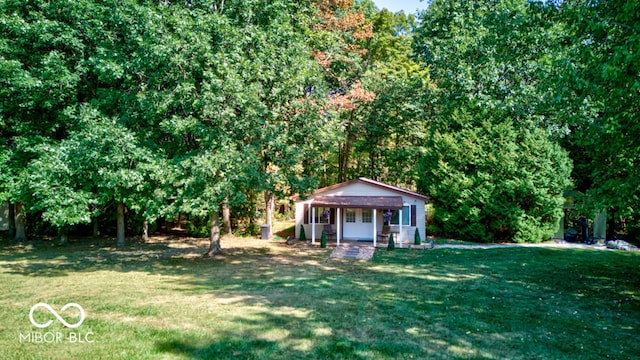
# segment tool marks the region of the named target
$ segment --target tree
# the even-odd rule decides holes
[[[363,105],[375,99],[376,94],[363,86],[362,77],[366,71],[368,66],[366,59],[367,50],[364,46],[365,42],[373,36],[373,24],[367,20],[363,9],[355,7],[353,0],[321,0],[314,3],[318,11],[317,20],[313,27],[314,33],[312,40],[312,55],[320,66],[324,76],[324,84],[323,88],[327,89],[329,104],[324,110],[324,116],[329,120],[328,125],[331,129],[332,142],[338,144],[337,151],[337,181],[341,182],[347,179],[353,145],[357,134],[357,124],[361,121],[360,114]],[[334,182],[327,179],[325,182]]]
[[[230,59],[235,75],[246,85],[239,89],[248,101],[238,108],[237,121],[243,122],[246,129],[239,140],[251,151],[255,151],[259,162],[255,164],[258,176],[256,189],[264,192],[266,225],[271,226],[276,199],[307,192],[315,186],[315,182],[301,165],[306,159],[316,157],[319,153],[317,144],[323,142],[316,140],[318,131],[322,125],[318,118],[317,108],[312,99],[318,95],[308,92],[309,85],[319,81],[316,65],[309,55],[306,28],[309,22],[300,18],[305,8],[284,2],[277,7],[269,7],[256,12],[269,20],[246,27],[239,27],[234,30],[234,43],[227,48],[233,52],[243,52],[248,55],[239,62]]]
[[[564,201],[562,193],[569,183],[570,163],[564,151],[560,146],[549,141],[545,131],[534,127],[524,128],[509,121],[494,123],[490,119],[480,124],[468,123],[456,131],[436,131],[428,143],[428,150],[420,165],[424,175],[420,183],[421,189],[431,196],[435,209],[435,219],[447,236],[470,240],[487,242],[499,240],[522,242],[537,242],[548,239],[556,230]]]
[[[240,203],[245,200],[244,195],[237,190],[241,188],[237,184],[243,183],[243,162],[244,156],[228,146],[226,149],[211,149],[183,159],[176,159],[174,165],[174,176],[177,195],[174,205],[181,212],[195,216],[209,219],[210,229],[210,247],[205,255],[210,256],[222,253],[220,241],[219,215],[224,201],[228,199],[229,203]]]
[[[313,133],[317,127],[315,106],[304,89],[314,81],[314,64],[306,47],[305,4],[260,1],[240,2],[229,1],[210,7],[199,4],[166,4],[159,7],[163,21],[150,26],[157,42],[145,42],[135,58],[147,57],[139,63],[140,71],[149,77],[138,88],[133,106],[142,118],[134,123],[157,123],[160,130],[150,135],[164,151],[171,173],[168,189],[173,192],[171,210],[210,220],[211,227],[211,255],[221,252],[219,240],[219,212],[225,203],[232,209],[246,203],[258,191],[264,192],[266,204],[274,204],[277,195],[306,192],[313,183],[300,164],[304,159],[315,157]]]
[[[415,99],[429,96],[431,83],[427,70],[419,65],[411,56],[411,43],[415,20],[414,16],[401,13],[393,14],[387,10],[377,11],[372,1],[322,1],[315,3],[321,13],[314,29],[313,44],[314,56],[322,69],[327,90],[329,94],[329,103],[323,111],[330,131],[328,137],[339,146],[325,154],[322,170],[318,175],[323,185],[359,176],[363,176],[403,186],[414,187],[416,178],[414,159],[420,154],[425,135],[426,119],[424,108],[416,105]]]
[[[144,121],[134,125],[127,101],[135,91],[136,79],[145,75],[130,70],[135,68],[134,56],[142,30],[149,26],[148,8],[129,1],[119,3],[116,9],[108,5],[91,1],[68,2],[2,2],[0,36],[9,45],[1,50],[0,71],[8,71],[9,76],[1,78],[7,83],[2,92],[2,151],[8,156],[0,164],[8,180],[4,197],[23,203],[25,212],[41,212],[44,219],[58,227],[63,241],[70,226],[84,222],[114,202],[118,221],[118,245],[124,244],[124,205],[131,209],[149,206],[153,185],[150,167],[140,166],[142,162],[149,164],[153,157],[135,132]],[[145,209],[146,218],[154,216]]]
[[[124,215],[125,207],[136,208],[146,199],[145,190],[160,180],[154,176],[154,170],[161,171],[153,163],[153,156],[148,150],[140,146],[134,135],[113,119],[102,116],[97,110],[90,108],[80,108],[78,115],[79,130],[71,132],[67,138],[57,143],[39,145],[36,149],[38,155],[28,166],[29,179],[18,185],[24,191],[23,198],[28,196],[32,199],[27,203],[31,211],[40,211],[44,220],[59,228],[63,236],[71,225],[90,222],[95,206],[103,208],[112,204],[116,207],[117,219],[117,245],[123,247],[125,240]]]
[[[28,174],[25,169],[34,156],[33,148],[52,139],[61,139],[74,124],[67,115],[69,107],[75,105],[82,77],[82,64],[85,47],[82,37],[75,29],[81,13],[94,11],[89,3],[81,2],[63,4],[57,1],[43,3],[35,1],[22,2],[7,1],[0,3],[0,41],[3,45],[0,49],[0,155],[0,201],[9,200],[15,210],[16,239],[21,240],[25,239],[26,212],[31,210],[23,204],[29,200],[29,194],[21,196],[21,190],[15,185],[20,181],[24,182]]]
[[[428,70],[413,59],[411,46],[414,23],[413,16],[407,16],[403,13],[393,14],[384,9],[372,16],[373,28],[373,36],[367,43],[367,61],[370,65],[363,78],[363,84],[377,94],[375,99],[363,105],[361,113],[362,121],[358,123],[357,131],[358,137],[354,140],[353,154],[356,164],[352,170],[354,175],[362,176],[410,188],[414,187],[417,176],[415,161],[420,155],[426,138],[430,107],[417,104],[427,104],[433,89]]]
[[[124,242],[124,211],[135,212],[145,223],[173,211],[211,218],[213,251],[218,212],[222,203],[228,202],[231,208],[247,201],[247,193],[263,190],[271,211],[277,196],[307,192],[315,183],[304,170],[315,167],[311,160],[322,150],[313,136],[321,125],[312,86],[319,76],[307,45],[309,4],[280,1],[174,2],[122,2],[116,7],[88,0],[69,4],[58,1],[45,2],[2,2],[0,33],[3,45],[0,67],[3,76],[0,157],[2,172],[0,199],[21,202],[17,209],[40,213],[64,234],[70,226],[83,222],[109,208],[116,212],[119,245]]]
[[[562,73],[556,78],[559,85],[558,105],[565,109],[563,119],[568,125],[570,130],[566,142],[575,158],[577,171],[574,175],[579,181],[582,190],[586,191],[592,201],[592,206],[597,209],[607,209],[611,221],[621,217],[631,220],[631,227],[640,228],[640,217],[637,210],[640,205],[640,171],[637,165],[640,160],[640,126],[636,118],[640,108],[638,73],[640,69],[640,60],[637,54],[640,49],[640,31],[637,25],[640,21],[637,10],[640,5],[637,1],[576,1],[565,1],[561,5],[563,19],[568,25],[568,36],[566,56],[561,65]]]
[[[557,226],[563,202],[562,193],[569,185],[570,163],[566,152],[550,138],[545,115],[551,108],[546,101],[545,75],[552,70],[543,50],[552,37],[547,36],[554,28],[544,20],[544,7],[523,0],[490,2],[434,1],[422,17],[415,39],[415,53],[424,64],[432,66],[432,75],[439,87],[436,106],[424,154],[420,161],[420,189],[430,195],[435,206],[435,219],[447,235],[465,239],[485,241],[505,240],[538,242],[550,237]]]

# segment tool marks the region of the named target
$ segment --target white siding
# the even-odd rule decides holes
[[[296,239],[300,239],[300,225],[305,223],[304,222],[304,202],[300,201],[296,202],[295,221],[295,237]],[[308,240],[309,238],[310,240],[310,225],[308,230],[305,227],[305,234]]]
[[[400,193],[364,183],[353,183],[340,188],[324,192],[320,195],[325,196],[332,196],[330,195],[339,196],[396,196],[401,195]]]

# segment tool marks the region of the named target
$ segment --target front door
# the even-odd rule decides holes
[[[372,220],[372,209],[362,209],[348,208],[344,210],[342,218],[343,239],[348,240],[372,240],[373,227]]]

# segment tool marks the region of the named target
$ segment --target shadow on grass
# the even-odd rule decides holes
[[[197,338],[195,340],[183,332],[176,331],[169,335],[172,340],[161,341],[156,344],[156,350],[161,353],[175,354],[195,359],[225,359],[230,358],[253,359],[370,359],[393,358],[424,358],[429,354],[433,355],[433,349],[425,348],[423,343],[417,338],[408,335],[393,339],[397,334],[397,330],[390,329],[374,338],[363,336],[367,331],[372,332],[366,325],[359,329],[357,324],[349,324],[350,330],[346,330],[343,325],[324,321],[313,316],[306,320],[295,316],[264,311],[253,315],[259,315],[257,319],[237,318],[241,325],[242,330],[234,331],[221,330],[215,338],[207,339]],[[390,323],[379,323],[374,326],[388,326]]]
[[[266,247],[231,247],[223,249],[226,255],[211,259],[202,258],[208,247],[206,240],[176,236],[166,236],[148,244],[137,238],[127,240],[127,245],[121,248],[115,246],[115,240],[110,238],[90,239],[76,239],[64,244],[51,240],[35,240],[18,243],[8,241],[0,244],[0,268],[4,268],[8,273],[27,276],[65,276],[72,272],[87,272],[103,270],[163,272],[174,275],[178,275],[189,272],[188,267],[192,264],[206,263],[208,264],[225,263],[239,257],[266,255],[270,250]]]
[[[199,256],[204,250],[197,246],[176,247],[175,240],[165,242],[132,245],[119,250],[99,242],[84,242],[58,248],[45,243],[19,247],[6,247],[0,251],[0,267],[9,274],[28,276],[65,276],[70,272],[103,270],[136,271],[177,276],[163,281],[173,282],[172,289],[189,299],[194,295],[210,295],[212,314],[205,333],[187,329],[163,329],[163,336],[153,340],[156,353],[181,355],[191,358],[363,358],[568,358],[631,358],[640,352],[636,337],[640,324],[640,255],[631,253],[592,251],[588,250],[523,248],[484,250],[439,249],[428,251],[397,250],[392,252],[378,250],[372,262],[328,259],[329,250],[312,248],[288,248],[282,244],[253,248],[229,247],[224,258],[204,259]],[[215,313],[241,306],[242,312]]]
[[[640,282],[634,274],[640,262],[637,255],[624,253],[545,249],[502,249],[493,251],[449,250],[426,252],[397,251],[393,253],[379,252],[374,262],[331,261],[300,269],[295,273],[285,264],[274,270],[263,264],[259,269],[263,274],[247,273],[239,262],[232,277],[215,282],[214,276],[193,278],[186,292],[213,290],[212,283],[227,282],[226,296],[242,296],[242,304],[269,309],[252,315],[257,321],[241,316],[227,319],[237,324],[237,330],[220,332],[214,339],[197,341],[181,338],[157,343],[159,351],[186,355],[195,358],[289,358],[557,358],[583,358],[586,352],[590,358],[629,358],[640,349],[634,338],[640,326]],[[306,312],[303,316],[280,314],[296,310]],[[615,328],[615,338],[602,336]],[[268,335],[273,331],[280,331],[279,335]]]

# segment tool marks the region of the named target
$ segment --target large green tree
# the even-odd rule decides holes
[[[565,59],[559,66],[562,71],[557,78],[558,86],[558,105],[565,109],[563,118],[570,130],[565,142],[576,160],[576,178],[581,189],[589,194],[592,206],[602,209],[608,209],[610,220],[622,217],[631,220],[633,226],[640,228],[640,217],[638,213],[640,202],[640,124],[638,117],[640,110],[640,26],[639,1],[564,1],[560,7],[569,32]],[[611,222],[608,230],[613,231],[615,222]]]
[[[313,56],[322,70],[324,82],[317,89],[323,91],[328,101],[327,105],[323,110],[326,126],[333,148],[324,149],[324,164],[322,175],[322,185],[345,181],[350,175],[354,142],[359,137],[359,129],[362,122],[366,104],[370,103],[377,95],[363,85],[363,78],[369,66],[366,45],[373,36],[373,23],[366,17],[374,10],[370,1],[355,4],[353,0],[319,0],[314,3],[317,12],[313,26],[313,35],[311,43]]]
[[[0,150],[2,154],[0,164],[0,201],[6,200],[16,204],[16,240],[26,239],[25,222],[25,212],[31,211],[23,205],[31,197],[16,185],[28,180],[27,164],[36,157],[35,148],[42,144],[62,139],[75,124],[69,115],[82,93],[82,81],[87,69],[83,66],[87,51],[83,28],[87,24],[82,19],[84,13],[92,13],[95,9],[90,2],[80,2],[66,3],[55,1],[45,3],[37,1],[2,1],[0,5]]]
[[[353,149],[354,166],[350,170],[350,176],[365,176],[392,184],[408,187],[414,187],[418,176],[415,161],[420,155],[426,138],[430,107],[419,105],[427,103],[433,89],[428,70],[416,62],[412,55],[412,38],[415,21],[413,15],[408,16],[401,12],[394,14],[386,10],[375,12],[371,17],[373,28],[373,37],[366,43],[368,68],[363,78],[363,84],[377,94],[376,98],[367,104],[363,104],[361,114],[362,121],[358,123]]]
[[[124,216],[125,206],[131,209],[139,209],[148,203],[148,199],[153,193],[148,185],[159,183],[160,167],[154,164],[152,154],[138,143],[133,134],[113,119],[103,117],[95,109],[83,108],[79,112],[79,130],[71,132],[68,137],[58,142],[36,146],[37,157],[31,161],[27,169],[29,176],[18,183],[18,188],[25,192],[24,197],[29,209],[41,212],[43,219],[59,229],[64,239],[70,226],[82,223],[88,223],[96,210],[111,206],[116,209],[117,221],[117,245],[122,246],[125,241],[125,231]]]
[[[155,69],[148,67],[141,49],[152,44],[159,46],[159,37],[152,29],[158,13],[155,6],[128,1],[120,2],[3,2],[1,35],[5,45],[2,49],[2,69],[9,68],[11,76],[2,77],[7,84],[2,94],[2,149],[5,156],[1,165],[5,179],[0,186],[4,189],[3,196],[18,203],[18,209],[38,214],[65,233],[70,225],[86,222],[89,216],[101,213],[116,213],[118,245],[124,244],[124,214],[127,208],[149,218],[157,217],[161,212],[163,200],[153,164],[165,161],[163,149],[157,146],[163,135],[151,136],[158,122],[134,104]]]
[[[238,80],[243,87],[232,89],[234,98],[242,101],[237,107],[236,120],[243,127],[237,139],[245,146],[244,151],[254,153],[247,159],[256,159],[257,163],[247,163],[246,173],[257,175],[255,190],[264,191],[266,224],[271,226],[276,199],[309,191],[315,184],[303,163],[306,159],[318,157],[324,139],[317,137],[322,125],[317,109],[312,100],[318,96],[309,89],[321,81],[317,65],[311,57],[308,45],[310,16],[308,3],[270,2],[268,6],[259,1],[251,4],[243,3],[243,16],[231,18],[233,29],[228,38],[234,41],[226,43],[227,62],[232,69],[226,75]],[[256,19],[247,24],[245,11],[250,11]],[[238,58],[238,52],[245,55]],[[247,190],[252,185],[246,184]]]
[[[318,22],[314,28],[314,56],[322,68],[329,101],[325,114],[330,137],[337,147],[329,148],[324,157],[325,164],[318,173],[324,185],[360,176],[364,176],[398,185],[414,187],[416,178],[415,160],[424,142],[426,116],[424,109],[415,100],[429,96],[430,81],[427,70],[419,65],[412,56],[411,42],[416,17],[399,12],[395,14],[385,9],[379,11],[371,1],[317,1],[320,14]]]
[[[567,153],[551,140],[546,122],[546,89],[541,85],[551,69],[544,50],[554,38],[549,36],[552,31],[545,19],[545,5],[523,1],[468,2],[460,1],[434,1],[422,15],[415,39],[415,51],[420,60],[432,68],[432,75],[438,86],[438,96],[424,155],[420,162],[421,172],[420,189],[432,197],[435,207],[435,220],[447,235],[481,241],[506,240],[537,242],[549,238],[557,226],[563,201],[562,194],[569,184],[570,164]]]
[[[212,255],[221,252],[219,238],[219,212],[225,203],[233,209],[244,204],[257,192],[264,192],[267,205],[274,204],[276,196],[307,191],[313,183],[304,171],[303,160],[314,157],[315,131],[318,127],[317,114],[307,89],[314,81],[314,64],[307,47],[306,19],[308,8],[303,4],[258,1],[244,2],[226,1],[211,6],[200,4],[161,4],[157,9],[161,20],[150,26],[148,36],[157,40],[143,42],[135,58],[144,77],[138,86],[135,97],[127,98],[132,126],[141,126],[137,136],[153,139],[164,152],[171,174],[167,179],[172,211],[208,219],[210,224],[211,248],[208,254]],[[156,124],[154,129],[144,124]],[[144,130],[154,130],[144,136]]]

